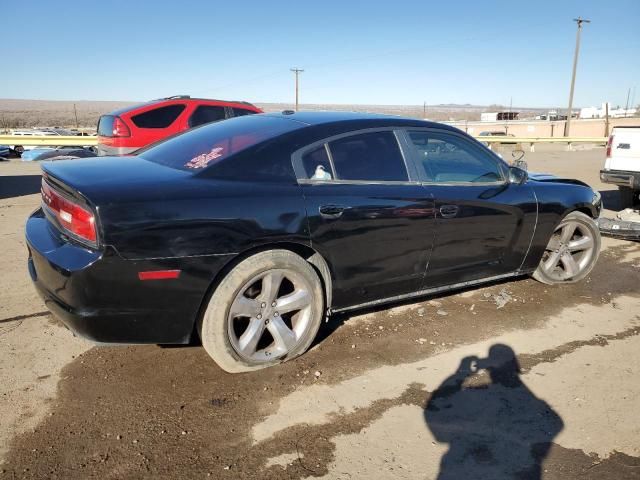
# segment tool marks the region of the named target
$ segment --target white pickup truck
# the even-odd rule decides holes
[[[631,207],[640,200],[640,126],[631,127],[614,127],[608,140],[606,152],[606,159],[604,169],[600,171],[600,178],[602,182],[618,185],[620,191],[622,207]]]

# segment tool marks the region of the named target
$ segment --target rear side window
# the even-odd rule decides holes
[[[99,118],[99,121],[97,130],[98,135],[103,136],[109,137],[113,135],[114,124],[115,118],[113,115],[104,115]]]
[[[232,108],[234,116],[240,116],[256,114],[257,112],[250,110],[238,108]]]
[[[408,175],[400,148],[394,133],[390,131],[382,131],[359,134],[335,140],[329,143],[329,146],[333,161],[336,179],[343,180],[382,181],[408,181]]]
[[[316,180],[332,180],[332,169],[325,145],[324,144],[306,153],[302,157],[302,165],[304,178]]]
[[[202,105],[197,107],[191,116],[189,120],[189,126],[193,127],[205,124],[222,120],[226,119],[225,112],[225,108],[221,106],[212,106]]]
[[[464,139],[452,134],[418,131],[410,131],[408,135],[411,143],[416,150],[424,180],[436,183],[490,183],[503,181],[504,177],[500,166],[497,161],[481,148],[477,147]]]
[[[185,109],[185,105],[171,105],[167,106],[161,107],[133,116],[131,119],[134,124],[135,125],[140,128],[149,128],[156,129],[169,127]]]

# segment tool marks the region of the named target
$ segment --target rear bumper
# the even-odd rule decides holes
[[[53,314],[78,335],[99,343],[188,343],[192,336],[194,324],[211,281],[210,270],[200,272],[189,259],[143,260],[125,260],[112,249],[96,251],[71,243],[62,237],[38,209],[28,220],[26,227],[26,239],[29,252],[28,269],[37,291]],[[158,269],[180,269],[182,274],[177,279],[142,281],[138,278],[138,272]],[[219,258],[218,262],[221,268],[224,258]]]
[[[96,147],[98,157],[99,156],[121,156],[128,155],[140,149],[140,147],[115,147],[102,144],[98,144]]]
[[[640,172],[611,170],[600,170],[600,178],[602,182],[635,189],[640,189]]]

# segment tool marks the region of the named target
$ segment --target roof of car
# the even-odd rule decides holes
[[[440,123],[405,117],[381,114],[357,112],[329,111],[302,111],[296,112],[289,110],[282,111],[284,112],[262,114],[265,116],[285,118],[309,125],[317,125],[346,122],[356,122],[361,121],[382,126],[399,126],[432,127],[457,131],[457,128]]]
[[[245,101],[228,100],[204,98],[194,98],[184,95],[178,95],[169,97],[151,100],[147,102],[143,102],[123,107],[107,114],[110,115],[121,115],[135,109],[165,102],[216,102],[237,104],[244,105],[256,108],[255,105]]]

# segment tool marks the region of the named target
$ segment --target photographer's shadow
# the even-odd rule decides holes
[[[527,479],[536,480],[541,478],[542,463],[550,448],[553,440],[563,428],[563,422],[557,413],[545,402],[534,395],[521,380],[519,365],[514,351],[506,345],[497,344],[491,347],[487,358],[466,357],[461,362],[457,371],[447,378],[431,396],[424,411],[425,422],[438,442],[449,444],[449,449],[441,461],[438,479]]]

